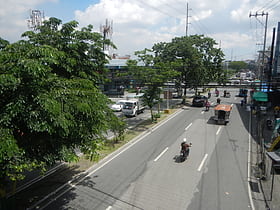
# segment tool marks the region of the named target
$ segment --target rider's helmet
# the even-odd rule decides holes
[[[186,137],[185,139],[184,137],[183,142],[186,143],[187,141]]]

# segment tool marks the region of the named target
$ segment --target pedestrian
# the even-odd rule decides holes
[[[274,115],[275,119],[279,117],[279,113],[280,107],[279,106],[275,106],[274,109]]]
[[[244,98],[244,103],[246,106],[247,102],[247,95],[245,95]]]
[[[211,92],[209,90],[208,95],[208,99],[212,98],[211,97]]]
[[[206,110],[207,111],[209,111],[210,106],[210,102],[207,100],[205,104]]]

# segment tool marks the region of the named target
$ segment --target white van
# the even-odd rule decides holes
[[[136,115],[144,112],[145,107],[144,107],[139,99],[134,99],[126,101],[124,105],[123,106],[122,112],[125,116],[129,117],[130,116],[136,116]]]

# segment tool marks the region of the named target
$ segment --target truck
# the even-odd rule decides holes
[[[246,79],[246,73],[245,72],[241,72],[240,75],[240,79]]]
[[[145,107],[140,99],[141,98],[135,98],[133,99],[127,100],[123,106],[122,113],[127,117],[132,117],[144,112],[145,108]]]

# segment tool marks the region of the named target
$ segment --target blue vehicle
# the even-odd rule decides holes
[[[247,97],[248,91],[247,89],[239,89],[239,95],[237,96],[242,97]]]

